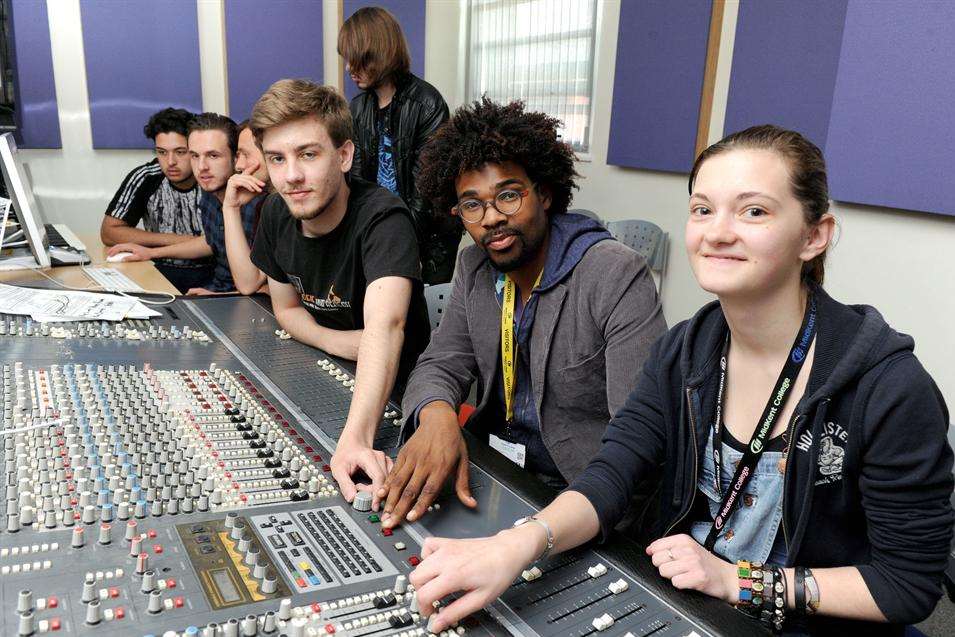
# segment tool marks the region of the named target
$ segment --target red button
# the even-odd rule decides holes
[[[153,539],[157,537],[157,532],[154,530],[149,530],[147,533],[148,538]]]
[[[119,592],[117,588],[111,586],[108,590],[108,594],[110,598],[116,598],[119,596]]]
[[[413,566],[417,566],[420,562],[421,561],[419,557],[415,555],[410,556],[408,559],[409,564]]]
[[[305,587],[305,583],[303,578],[297,578],[296,580],[296,584],[300,587]]]
[[[319,603],[315,602],[314,601],[311,605],[311,609],[313,613],[317,614],[321,612],[321,607]]]
[[[51,631],[58,631],[61,627],[61,620],[58,618],[54,618],[49,621],[49,627]]]
[[[391,536],[393,532],[392,529],[388,528],[384,528],[382,531],[383,535],[387,537]]]
[[[176,580],[174,579],[167,579],[166,582],[166,588],[168,589],[172,589],[176,588]]]
[[[326,464],[324,464],[322,470],[325,472],[330,472],[331,470],[331,469],[330,465]]]
[[[47,601],[47,608],[57,608],[58,604],[58,598],[56,597],[49,597]]]
[[[157,554],[162,554],[163,550],[162,546],[158,544],[154,544],[152,548],[153,548],[153,552]]]
[[[117,619],[121,619],[125,617],[125,611],[123,607],[117,607],[114,611],[114,618]]]
[[[178,596],[174,598],[173,599],[173,603],[175,608],[180,608],[184,605],[184,601],[183,597],[179,596]]]
[[[326,634],[332,634],[336,633],[334,625],[328,623],[325,627]]]

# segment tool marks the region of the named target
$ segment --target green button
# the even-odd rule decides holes
[[[377,514],[373,514],[369,515],[368,520],[373,523],[377,523],[381,520]]]
[[[745,568],[741,567],[739,568],[738,569],[738,576],[742,578],[748,578],[751,576],[751,572],[749,568]]]

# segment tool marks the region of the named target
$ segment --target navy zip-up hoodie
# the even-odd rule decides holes
[[[868,635],[901,634],[903,625],[920,621],[931,613],[939,599],[955,518],[951,506],[953,453],[946,439],[948,413],[939,390],[913,354],[914,339],[893,330],[872,306],[844,306],[816,287],[819,319],[814,359],[806,391],[798,403],[787,434],[790,444],[784,484],[782,528],[788,551],[788,564],[814,568],[856,566],[889,624],[853,622],[815,615],[807,626],[813,634],[854,632],[864,628]],[[706,439],[714,417],[720,349],[728,327],[718,301],[703,307],[693,318],[674,327],[654,347],[635,390],[609,425],[600,452],[569,488],[585,495],[597,511],[604,538],[622,516],[636,484],[656,470],[661,474],[656,527],[650,530],[653,538],[688,532],[694,499],[701,497],[697,485]]]
[[[518,345],[518,357],[516,362],[517,380],[514,399],[515,410],[512,434],[516,441],[525,445],[527,454],[527,468],[553,478],[558,487],[566,485],[556,465],[544,445],[540,432],[540,423],[531,386],[529,344],[537,308],[537,297],[560,283],[570,274],[590,247],[601,241],[613,239],[612,235],[596,220],[574,213],[551,215],[548,252],[540,283],[521,310],[517,322],[516,337]],[[497,392],[501,405],[504,405],[503,383],[499,372],[496,377]],[[500,279],[496,291],[499,304],[503,296],[503,283]],[[500,423],[504,421],[503,410],[500,415],[495,414],[494,421]]]

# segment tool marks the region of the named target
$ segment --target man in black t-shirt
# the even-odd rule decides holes
[[[194,115],[182,109],[166,108],[154,114],[144,128],[144,134],[154,142],[156,158],[132,170],[123,181],[110,203],[101,225],[101,240],[105,246],[128,243],[151,247],[170,246],[189,241],[202,234],[202,225],[198,205],[200,190],[192,171],[187,143],[187,128]],[[213,278],[213,265],[211,259],[159,258],[155,261],[156,268],[183,294],[189,289],[205,286]],[[141,221],[145,229],[136,227]]]
[[[249,124],[263,151],[274,192],[264,204],[251,256],[254,264],[267,275],[274,313],[281,326],[294,338],[336,356],[357,361],[356,384],[346,424],[330,466],[346,500],[352,501],[357,489],[372,491],[374,510],[378,505],[376,494],[392,463],[384,453],[372,449],[375,433],[394,383],[403,384],[421,351],[426,347],[430,333],[415,231],[410,215],[400,198],[375,184],[356,178],[346,180],[353,159],[352,120],[346,101],[333,89],[302,80],[281,80],[270,87],[255,105]],[[372,484],[356,486],[352,476],[360,470],[371,479]]]

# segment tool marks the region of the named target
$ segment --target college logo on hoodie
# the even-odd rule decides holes
[[[849,432],[836,423],[828,422],[823,425],[823,434],[820,440],[817,464],[819,476],[815,483],[816,486],[829,484],[841,480],[843,476],[843,467],[845,452],[845,446]],[[813,444],[812,431],[804,431],[799,437],[795,447],[804,452],[808,452]]]

